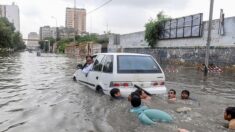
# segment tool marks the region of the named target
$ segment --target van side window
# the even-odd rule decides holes
[[[107,55],[105,60],[103,68],[103,72],[108,73],[112,73],[113,71],[113,55]]]
[[[93,70],[96,71],[101,71],[102,69],[102,65],[103,67],[102,62],[103,57],[104,59],[104,55],[98,55],[96,58],[96,59],[93,66]]]

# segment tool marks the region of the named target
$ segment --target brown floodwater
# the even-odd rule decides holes
[[[178,128],[185,128],[193,132],[227,132],[226,123],[223,118],[224,109],[229,106],[235,106],[235,73],[223,72],[225,73],[211,73],[206,77],[199,71],[192,67],[188,67],[168,65],[163,66],[166,77],[166,85],[168,89],[175,89],[177,93],[177,98],[179,98],[180,92],[184,89],[190,90],[192,100],[187,101],[183,101],[179,99],[174,103],[167,102],[167,95],[154,96],[151,101],[146,104],[148,107],[162,110],[167,112],[172,115],[174,122],[169,124],[156,123],[156,125],[148,126],[142,125],[134,114],[129,112],[131,105],[126,99],[122,100],[110,100],[109,96],[100,94],[72,80],[72,75],[75,71],[76,59],[70,58],[63,55],[49,54],[43,54],[38,58],[35,53],[22,52],[24,53],[16,53],[8,56],[0,57],[0,132],[176,132]],[[178,113],[174,110],[181,107],[190,107],[192,110],[188,112]]]

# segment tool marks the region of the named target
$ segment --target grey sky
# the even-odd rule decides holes
[[[111,30],[111,32],[124,34],[125,33],[135,32],[144,30],[144,25],[150,18],[154,18],[159,11],[163,10],[165,14],[170,16],[173,18],[185,16],[198,13],[204,13],[204,20],[208,20],[209,8],[209,4],[210,0],[113,0],[108,4],[92,13],[87,15],[87,31],[90,32],[102,33],[106,30]],[[19,6],[20,10],[20,27],[24,37],[26,39],[29,32],[39,32],[39,27],[44,25],[55,26],[56,24],[56,20],[51,18],[53,15],[57,20],[59,26],[65,26],[65,11],[66,7],[73,7],[74,0],[1,0],[0,4],[10,4],[14,2]],[[227,17],[231,16],[235,16],[235,9],[233,6],[235,2],[234,0],[215,0],[214,15],[214,19],[218,18],[219,14],[220,8],[224,8],[225,16]],[[109,0],[76,0],[77,2],[76,6],[79,8],[85,8],[89,12]]]

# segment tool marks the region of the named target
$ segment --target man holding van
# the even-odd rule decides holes
[[[82,70],[83,73],[88,74],[89,71],[92,70],[93,66],[93,60],[90,56],[89,58],[88,56],[86,64],[84,68]]]

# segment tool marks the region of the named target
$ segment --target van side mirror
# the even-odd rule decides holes
[[[77,67],[77,69],[82,69],[83,65],[82,64],[78,64]]]

